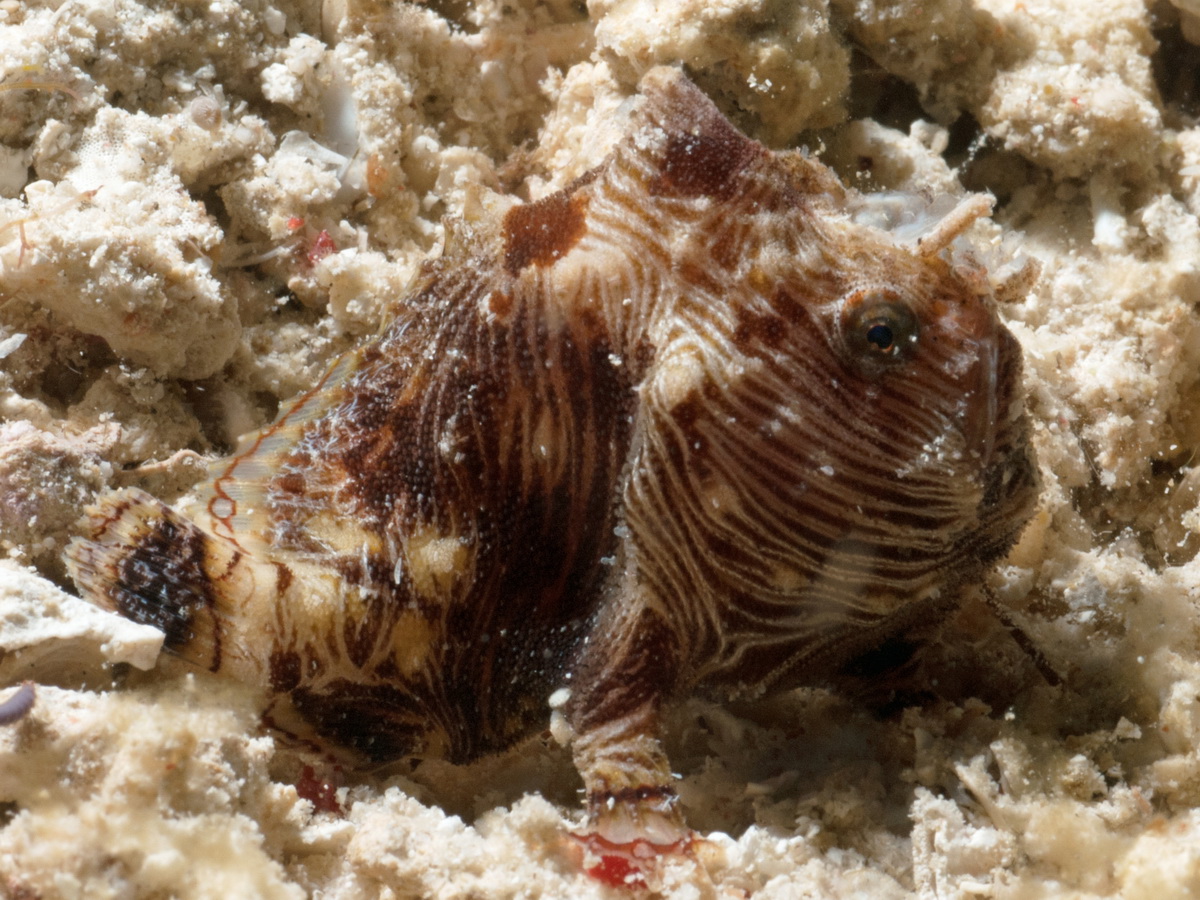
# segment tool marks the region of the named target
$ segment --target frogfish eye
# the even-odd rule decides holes
[[[897,361],[908,357],[916,347],[919,329],[916,317],[908,304],[894,291],[874,288],[856,291],[844,298],[841,312],[840,331],[847,347],[855,358],[867,363]]]
[[[894,340],[894,334],[892,328],[887,324],[883,322],[878,322],[867,327],[866,338],[869,343],[885,352],[890,352],[895,345]]]

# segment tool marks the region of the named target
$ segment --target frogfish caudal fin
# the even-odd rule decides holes
[[[211,534],[144,491],[129,488],[106,496],[102,502],[88,509],[84,536],[74,539],[66,550],[67,570],[85,597],[136,622],[155,626],[165,633],[164,647],[185,660],[210,671],[230,671],[254,681],[259,669],[242,638],[246,629],[232,627],[251,598],[276,589],[278,574],[271,565],[253,560],[232,543]]]

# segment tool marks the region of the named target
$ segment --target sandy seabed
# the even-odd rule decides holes
[[[440,248],[443,216],[461,213],[484,187],[538,198],[602,160],[620,107],[652,64],[680,64],[748,133],[774,147],[808,145],[858,189],[997,196],[996,217],[973,232],[989,259],[1040,262],[1041,278],[1001,310],[1025,350],[1028,400],[1044,484],[1040,510],[989,586],[1062,684],[1054,684],[979,601],[968,602],[926,653],[916,704],[879,707],[813,689],[731,709],[691,701],[676,713],[670,746],[690,822],[708,836],[703,868],[682,860],[665,868],[658,890],[667,897],[1174,898],[1200,891],[1200,386],[1200,48],[1200,8],[1116,0],[633,0],[389,3],[364,0],[160,2],[0,0],[0,552],[0,683],[38,682],[34,711],[0,730],[0,895],[13,898],[484,898],[616,896],[581,875],[564,833],[578,818],[578,782],[567,753],[545,738],[463,770],[436,763],[364,777],[322,767],[263,727],[254,697],[159,654],[160,634],[96,610],[74,597],[60,557],[84,505],[109,488],[134,484],[173,501],[204,475],[204,464],[315,382],[333,356],[370,336],[400,300],[420,261]]]

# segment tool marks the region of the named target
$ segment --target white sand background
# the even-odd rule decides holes
[[[1038,259],[1042,278],[1001,310],[1025,348],[1028,400],[1044,482],[1041,510],[990,586],[1065,683],[1053,688],[980,602],[966,605],[930,649],[914,705],[888,712],[816,689],[733,709],[691,702],[677,714],[670,747],[691,823],[709,836],[705,866],[669,865],[658,888],[665,897],[1175,898],[1200,891],[1200,340],[1200,49],[1200,10],[1126,0],[550,0],[404,2],[0,0],[0,555],[0,683],[39,682],[32,714],[0,730],[0,896],[15,898],[585,898],[617,895],[581,876],[563,834],[579,818],[577,781],[566,752],[545,738],[462,771],[436,764],[371,776],[325,769],[263,728],[254,697],[158,654],[158,633],[97,611],[72,596],[60,556],[84,504],[109,487],[134,484],[174,501],[202,475],[203,465],[315,381],[330,358],[376,331],[423,258],[440,247],[443,215],[461,213],[483,187],[536,198],[600,161],[640,73],[656,63],[682,64],[748,133],[773,146],[810,146],[859,189],[917,191],[932,199],[988,189],[999,198],[995,218],[972,232],[987,259]],[[314,779],[337,787],[336,806],[312,790]]]

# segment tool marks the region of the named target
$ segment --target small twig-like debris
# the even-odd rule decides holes
[[[0,726],[12,724],[21,720],[29,713],[35,703],[35,687],[33,682],[25,681],[20,686],[9,698],[0,703]]]
[[[79,103],[82,99],[81,95],[73,89],[63,83],[50,81],[23,80],[19,81],[0,84],[0,91],[37,90],[65,93]]]
[[[16,268],[21,268],[26,252],[33,247],[26,234],[25,225],[47,218],[52,218],[72,207],[88,201],[97,193],[98,189],[93,189],[81,193],[76,197],[66,201],[47,212],[37,213],[0,225],[0,235],[12,228],[17,228],[21,244]]]
[[[936,225],[931,232],[918,239],[916,249],[917,254],[927,258],[935,255],[947,247],[978,219],[990,215],[995,201],[990,195],[978,194],[967,197],[961,202]]]

